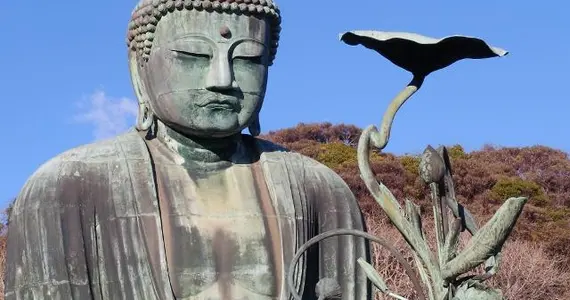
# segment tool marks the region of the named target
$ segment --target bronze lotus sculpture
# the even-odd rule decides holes
[[[305,250],[332,236],[352,235],[362,237],[386,247],[402,265],[411,280],[419,299],[440,300],[448,299],[461,300],[488,300],[503,299],[500,291],[487,287],[482,283],[497,272],[501,249],[512,230],[526,202],[526,198],[509,198],[482,228],[478,228],[472,214],[456,200],[449,156],[445,147],[434,148],[428,145],[422,156],[419,168],[421,177],[431,190],[437,249],[436,254],[431,251],[425,239],[419,207],[410,200],[406,200],[403,209],[387,187],[376,179],[369,162],[371,148],[384,149],[389,141],[391,126],[398,110],[422,85],[426,76],[435,71],[446,67],[461,59],[479,59],[506,56],[507,51],[490,46],[481,39],[463,36],[452,36],[441,39],[435,39],[411,33],[370,31],[352,31],[341,34],[340,39],[348,45],[361,45],[376,51],[396,65],[412,73],[413,79],[391,102],[384,116],[380,129],[372,125],[363,131],[358,144],[358,162],[362,178],[371,194],[413,251],[418,277],[397,251],[381,238],[357,230],[341,229],[323,233],[311,239],[297,252],[295,259],[300,258]],[[357,261],[375,287],[381,292],[396,299],[406,299],[390,291],[382,278],[363,257]],[[459,234],[466,229],[473,237],[463,249],[458,250]],[[485,273],[480,275],[464,275],[483,263],[485,263]],[[320,290],[321,294],[340,295],[329,277],[329,290]],[[291,288],[294,299],[301,299],[301,295]]]

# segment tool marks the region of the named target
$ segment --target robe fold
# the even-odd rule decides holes
[[[153,159],[141,133],[131,131],[116,138],[73,149],[62,154],[42,165],[25,184],[13,207],[8,235],[5,289],[5,299],[127,299],[175,300],[164,237],[170,238],[164,230],[165,221],[161,216],[159,197]],[[261,155],[257,164],[266,187],[260,192],[268,194],[267,208],[275,217],[270,232],[280,249],[277,263],[281,266],[276,277],[281,278],[278,299],[291,299],[285,281],[292,259],[297,249],[316,234],[337,228],[366,229],[356,200],[348,187],[337,174],[318,162],[299,154],[288,152],[269,142],[256,139],[255,144]],[[312,248],[294,269],[296,286],[306,299],[317,299],[314,288],[319,280],[326,277],[335,279],[342,287],[343,299],[357,300],[372,299],[370,287],[364,274],[357,266],[356,260],[361,257],[369,258],[368,243],[361,238],[343,236],[329,239]],[[165,189],[171,188],[168,182],[162,182]],[[175,249],[183,253],[184,249]]]

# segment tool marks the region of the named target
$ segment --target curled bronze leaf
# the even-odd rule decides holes
[[[511,232],[528,198],[510,198],[503,204],[495,214],[473,237],[465,248],[453,259],[443,266],[442,273],[444,279],[449,280],[469,271],[500,251]]]
[[[377,272],[373,266],[364,260],[364,258],[358,258],[357,262],[363,270],[368,278],[373,284],[376,287],[383,293],[385,293],[389,290],[384,280],[383,279]]]
[[[486,300],[505,300],[500,290],[487,287],[475,281],[468,281],[463,283],[458,287],[454,296],[451,300],[457,300],[470,299],[475,300],[479,299]]]

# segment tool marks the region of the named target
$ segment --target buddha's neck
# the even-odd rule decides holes
[[[237,134],[226,138],[204,138],[192,137],[182,134],[167,126],[157,119],[157,129],[156,136],[166,147],[180,157],[187,163],[212,164],[217,164],[226,165],[231,164],[244,157],[247,151],[245,151],[241,134]]]

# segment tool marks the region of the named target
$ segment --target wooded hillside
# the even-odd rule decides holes
[[[502,266],[498,276],[490,281],[494,286],[502,288],[507,299],[570,299],[570,271],[567,266],[570,262],[570,159],[565,152],[541,146],[518,148],[496,148],[488,146],[467,154],[460,145],[447,145],[449,149],[458,200],[474,214],[480,225],[484,224],[507,198],[514,196],[528,196],[529,200],[504,251]],[[349,185],[356,196],[365,215],[369,231],[375,234],[391,240],[411,259],[410,254],[399,234],[387,221],[383,213],[372,199],[360,178],[356,160],[356,147],[361,130],[354,126],[325,124],[300,124],[296,127],[272,132],[261,137],[318,160],[336,171]],[[399,156],[377,152],[372,159],[372,166],[378,178],[391,190],[398,200],[410,199],[421,206],[425,224],[431,220],[431,202],[428,198],[428,190],[419,177],[419,156],[409,155]],[[398,264],[384,250],[374,247],[374,263],[387,281],[388,285],[401,295],[413,298],[411,285]],[[8,225],[5,221],[0,241],[0,263],[3,268],[6,229]],[[433,237],[428,227],[426,234]]]

